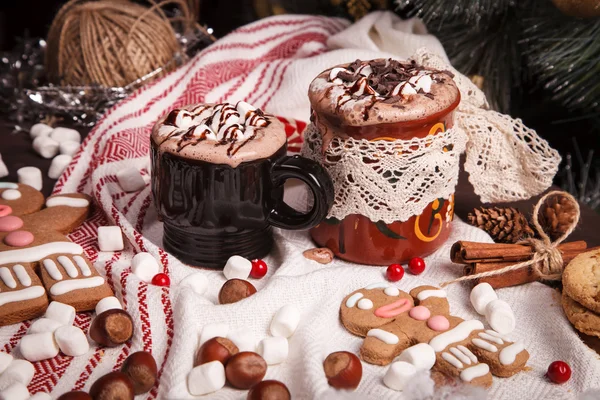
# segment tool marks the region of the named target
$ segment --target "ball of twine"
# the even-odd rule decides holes
[[[52,23],[47,39],[46,68],[50,81],[64,85],[82,86],[96,84],[108,87],[123,87],[159,68],[167,66],[181,48],[172,25],[161,9],[165,3],[177,3],[183,10],[183,16],[193,19],[185,0],[177,0],[155,3],[150,8],[124,0],[109,0],[93,1],[71,0],[60,9]]]

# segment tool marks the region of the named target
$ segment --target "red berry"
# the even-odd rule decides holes
[[[158,273],[153,277],[151,282],[153,285],[160,286],[169,286],[170,284],[170,279],[168,275],[164,273]]]
[[[252,263],[252,268],[250,274],[251,278],[259,279],[265,276],[268,270],[267,265],[262,259],[255,259],[251,261]]]
[[[569,365],[563,361],[554,361],[549,365],[548,370],[546,376],[553,382],[558,384],[562,384],[566,382],[570,379],[571,375],[571,369]]]
[[[388,280],[394,282],[398,281],[402,279],[404,275],[404,271],[403,267],[399,264],[392,264],[387,268],[386,272],[386,276]]]
[[[423,259],[418,257],[414,257],[409,260],[408,266],[409,270],[412,274],[417,275],[421,274],[425,269],[425,263]]]

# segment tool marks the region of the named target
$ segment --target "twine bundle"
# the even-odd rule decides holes
[[[46,68],[51,82],[74,86],[99,85],[110,87],[123,87],[162,67],[167,71],[175,65],[167,65],[181,49],[170,19],[166,17],[161,7],[167,4],[176,4],[183,15],[176,20],[189,26],[195,22],[195,16],[186,0],[170,0],[152,4],[150,8],[124,0],[105,0],[95,1],[71,0],[60,9],[51,26],[47,39]]]

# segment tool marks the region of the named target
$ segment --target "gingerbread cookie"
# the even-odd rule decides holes
[[[68,194],[49,197],[44,204],[43,194],[27,185],[0,182],[0,326],[11,324],[38,316],[43,314],[48,304],[48,296],[53,300],[71,305],[78,311],[92,310],[100,299],[113,295],[110,288],[87,259],[81,246],[70,241],[65,235],[81,224],[87,217],[92,200],[87,195],[77,194]]]
[[[568,296],[585,307],[597,313],[600,313],[600,250],[596,250],[581,254],[576,257],[568,264],[563,273],[562,281],[564,290]]]
[[[511,376],[523,369],[529,357],[521,342],[514,343],[505,336],[494,331],[484,329],[483,323],[477,320],[464,320],[449,314],[449,305],[444,291],[432,286],[420,286],[406,293],[386,282],[382,282],[367,286],[348,295],[341,304],[340,315],[342,323],[351,333],[365,338],[360,353],[363,360],[371,364],[382,365],[390,364],[401,353],[401,360],[419,363],[451,377],[459,377],[463,380],[475,385],[488,386],[492,384],[492,375],[503,377]]]
[[[586,308],[568,296],[563,289],[562,300],[562,306],[567,318],[574,326],[577,330],[588,335],[600,337],[600,315]]]

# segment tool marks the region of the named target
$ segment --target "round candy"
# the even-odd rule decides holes
[[[16,200],[20,198],[21,196],[21,194],[18,190],[14,189],[8,189],[2,192],[2,198],[5,200]]]
[[[0,232],[11,232],[20,229],[23,225],[23,220],[18,217],[9,215],[9,216],[0,217]]]
[[[398,281],[402,279],[404,275],[404,271],[403,267],[399,264],[392,264],[387,268],[386,272],[386,276],[388,280],[394,282]]]
[[[252,265],[252,269],[251,270],[250,275],[252,278],[259,279],[265,276],[268,270],[267,265],[262,259],[255,259],[251,261]]]
[[[450,324],[447,318],[441,315],[437,315],[432,317],[427,320],[427,324],[430,329],[437,331],[445,331],[449,329]]]
[[[563,361],[554,361],[549,365],[546,376],[553,382],[558,384],[562,384],[566,382],[570,379],[571,375],[571,369],[569,365]]]
[[[12,213],[12,209],[10,206],[6,205],[0,205],[0,217],[4,217]]]
[[[421,274],[425,269],[425,263],[423,259],[418,257],[414,257],[409,260],[408,266],[409,270],[412,274],[417,275]]]
[[[34,236],[31,232],[25,231],[15,231],[9,233],[4,240],[5,244],[15,247],[21,247],[26,246],[30,244],[34,241]]]
[[[168,275],[164,273],[158,273],[153,277],[151,282],[153,285],[160,286],[169,286],[170,284],[170,279]]]
[[[430,318],[431,314],[430,310],[426,307],[422,306],[417,306],[412,308],[409,312],[409,316],[414,319],[417,320],[421,321],[426,320]]]

